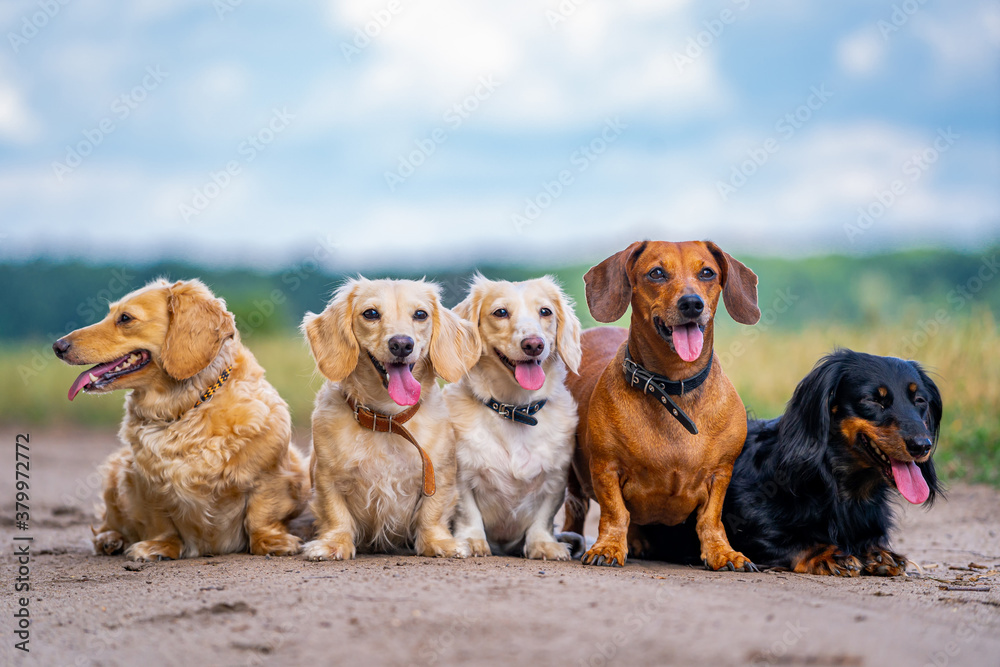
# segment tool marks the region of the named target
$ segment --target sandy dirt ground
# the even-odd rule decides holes
[[[297,558],[269,558],[238,555],[143,564],[93,555],[88,539],[99,482],[93,470],[117,444],[109,432],[31,431],[30,529],[17,531],[14,521],[14,431],[2,430],[7,471],[0,476],[3,587],[1,664],[55,665],[231,665],[382,664],[395,665],[476,664],[631,665],[1000,665],[1000,493],[990,488],[958,486],[930,511],[904,508],[896,546],[924,569],[910,577],[837,579],[780,572],[720,573],[655,562],[631,561],[623,569],[587,568],[578,563],[531,562],[516,558],[441,560],[404,556],[363,556],[352,562],[307,563]],[[16,650],[17,571],[14,536],[30,536],[30,654]]]

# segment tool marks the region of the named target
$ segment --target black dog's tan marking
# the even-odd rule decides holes
[[[734,546],[759,564],[788,568],[797,572],[845,576],[869,575],[896,576],[905,573],[906,558],[889,550],[889,533],[893,526],[892,500],[896,489],[911,503],[930,503],[941,492],[931,457],[941,421],[942,403],[937,387],[916,362],[840,350],[822,360],[797,387],[783,417],[767,421],[750,420],[746,444],[736,464],[723,515]]]

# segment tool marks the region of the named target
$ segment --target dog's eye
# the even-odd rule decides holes
[[[662,268],[656,267],[649,271],[647,275],[652,280],[656,281],[660,281],[665,279],[666,275]]]
[[[927,400],[922,396],[918,395],[914,397],[914,403],[917,407],[922,408],[927,405]]]
[[[125,324],[132,321],[134,318],[127,313],[121,313],[117,320],[117,324]]]
[[[548,317],[552,315],[552,310],[546,307],[542,307],[539,312],[542,317]]]
[[[428,313],[424,310],[416,310],[413,316],[413,319],[419,321],[425,321],[428,317]]]
[[[362,315],[366,320],[373,321],[380,319],[380,314],[377,310],[373,308],[369,308],[362,313]]]
[[[699,273],[699,279],[705,281],[713,279],[716,275],[716,272],[712,269],[708,267],[704,267]]]
[[[501,318],[505,318],[509,317],[509,312],[504,308],[499,308],[494,310],[492,314],[494,317]]]

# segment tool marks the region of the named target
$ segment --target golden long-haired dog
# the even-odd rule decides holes
[[[464,379],[444,390],[456,432],[460,497],[455,525],[455,537],[468,540],[473,556],[490,555],[492,547],[507,554],[519,553],[534,559],[567,560],[571,556],[567,545],[554,539],[553,518],[564,499],[568,471],[573,454],[578,406],[566,386],[567,368],[575,374],[581,361],[580,324],[570,301],[550,277],[521,282],[491,281],[476,275],[468,297],[453,310],[476,325],[483,349],[478,362]]]
[[[455,436],[436,376],[455,382],[480,358],[478,340],[473,326],[439,304],[439,287],[421,280],[351,280],[341,287],[321,314],[306,314],[302,327],[320,371],[328,380],[318,393],[312,418],[313,441],[312,476],[317,539],[305,545],[304,556],[311,560],[354,558],[358,545],[366,550],[391,551],[412,547],[422,556],[468,557],[469,545],[452,537],[449,526],[456,502]],[[419,449],[396,432],[377,432],[375,424],[384,429],[404,427],[429,457],[435,475],[428,482]],[[358,421],[366,417],[370,420],[365,427]]]
[[[289,408],[264,377],[264,371],[240,341],[234,318],[200,280],[169,282],[159,279],[113,303],[103,321],[68,334],[52,345],[57,356],[71,365],[98,364],[80,375],[69,390],[70,401],[80,392],[101,393],[130,388],[119,436],[126,446],[109,457],[104,465],[104,512],[93,542],[98,553],[115,554],[125,549],[125,556],[139,561],[247,551],[256,554],[290,555],[300,551],[301,541],[287,531],[287,523],[304,509],[309,493],[306,467],[290,440]]]

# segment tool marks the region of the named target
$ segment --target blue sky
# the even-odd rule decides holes
[[[179,257],[208,262],[277,266],[327,248],[333,265],[418,267],[477,260],[570,261],[607,255],[635,238],[711,238],[735,252],[794,254],[934,245],[974,249],[1000,239],[1000,3],[967,0],[804,2],[790,0],[682,1],[513,0],[503,3],[450,0],[270,3],[235,0],[35,0],[3,2],[0,13],[0,259],[22,259],[40,254],[108,260]]]

